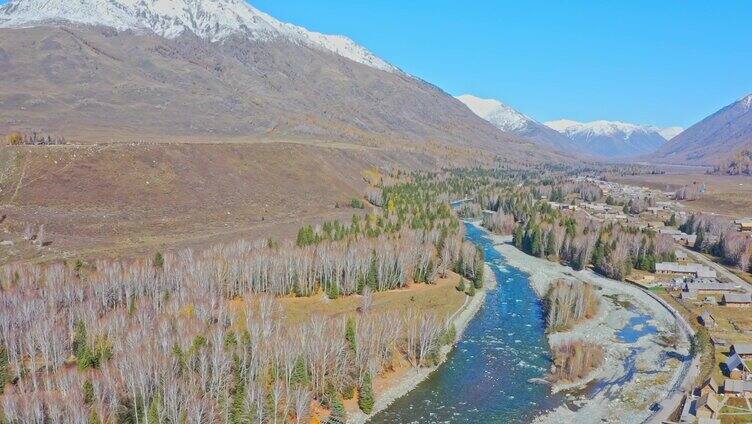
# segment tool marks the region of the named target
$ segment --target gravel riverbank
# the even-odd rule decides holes
[[[565,391],[568,400],[564,405],[537,418],[536,423],[576,422],[581,423],[641,423],[651,416],[650,406],[663,399],[683,376],[682,361],[689,353],[689,339],[682,331],[676,331],[676,319],[666,308],[647,293],[634,286],[602,277],[589,270],[577,271],[559,264],[527,255],[510,244],[511,238],[494,236],[495,247],[506,257],[509,264],[529,274],[531,283],[540,296],[546,293],[550,284],[558,279],[578,280],[592,284],[598,288],[603,300],[597,316],[576,326],[569,331],[549,335],[549,343],[553,345],[566,339],[581,339],[601,344],[605,351],[604,363],[583,381],[574,384],[551,387],[553,391]],[[676,334],[676,348],[666,346],[666,336]]]

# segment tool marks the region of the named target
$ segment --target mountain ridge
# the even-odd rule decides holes
[[[484,99],[468,94],[464,94],[455,97],[479,117],[489,122],[502,131],[520,136],[530,140],[534,143],[543,147],[552,148],[564,153],[571,154],[574,146],[569,139],[539,122],[496,99]]]
[[[752,93],[742,97],[728,105],[711,114],[684,131],[651,156],[651,159],[679,163],[686,163],[706,165],[714,165],[729,159],[744,149],[752,149]]]
[[[65,21],[87,25],[99,25],[122,30],[149,31],[166,38],[174,39],[188,32],[212,42],[218,42],[233,36],[242,35],[256,41],[267,41],[280,37],[330,51],[362,64],[390,72],[398,72],[397,68],[377,56],[347,37],[339,35],[327,35],[311,31],[301,27],[279,21],[242,0],[79,0],[72,2],[61,0],[15,0],[0,7],[0,27],[26,27],[58,21]]]
[[[582,149],[596,155],[612,159],[635,157],[653,152],[662,146],[667,141],[661,133],[664,129],[652,126],[634,124],[620,121],[611,121],[601,120],[584,123],[571,120],[563,119],[545,122],[547,126],[565,135]]]

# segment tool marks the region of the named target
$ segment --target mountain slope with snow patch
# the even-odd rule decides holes
[[[294,25],[281,22],[251,6],[243,0],[24,0],[14,0],[0,8],[0,27],[28,27],[56,21],[66,21],[79,24],[108,26],[119,30],[149,31],[167,38],[175,38],[189,32],[201,38],[214,42],[221,41],[229,37],[241,35],[253,40],[266,41],[281,37],[291,41],[330,51],[359,63],[389,72],[396,72],[396,68],[346,37],[335,35],[326,35],[310,31]]]
[[[656,127],[639,125],[616,121],[607,121],[601,120],[588,123],[584,123],[568,120],[558,120],[544,123],[549,127],[565,135],[582,149],[593,154],[609,158],[622,158],[636,156],[651,153],[665,144],[666,140],[661,134],[661,129]]]
[[[484,99],[471,95],[456,96],[464,104],[475,114],[489,122],[502,131],[518,135],[526,138],[539,145],[551,148],[568,153],[572,153],[575,146],[568,138],[495,99]]]

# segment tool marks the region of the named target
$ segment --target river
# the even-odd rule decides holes
[[[497,288],[489,292],[484,303],[447,359],[432,375],[369,422],[378,423],[528,423],[535,416],[562,404],[563,397],[551,394],[547,385],[530,382],[530,380],[544,377],[552,363],[545,333],[545,321],[542,305],[529,284],[527,274],[507,265],[504,257],[496,249],[485,231],[467,223],[467,238],[484,250],[487,262],[498,280]]]

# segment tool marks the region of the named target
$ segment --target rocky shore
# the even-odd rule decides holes
[[[643,290],[625,283],[601,277],[590,270],[576,271],[568,267],[543,259],[532,257],[516,249],[511,243],[511,238],[493,236],[495,247],[506,257],[508,264],[529,274],[531,283],[539,296],[543,296],[551,283],[559,279],[583,281],[597,287],[602,298],[601,307],[597,315],[567,331],[549,334],[549,343],[553,345],[566,340],[579,339],[600,344],[604,347],[605,357],[602,366],[592,372],[584,380],[568,384],[553,385],[552,392],[565,392],[567,400],[564,405],[538,417],[536,423],[578,422],[583,423],[641,423],[651,416],[650,406],[663,399],[683,376],[681,360],[689,355],[689,339],[683,332],[677,331],[675,318],[666,308]]]

